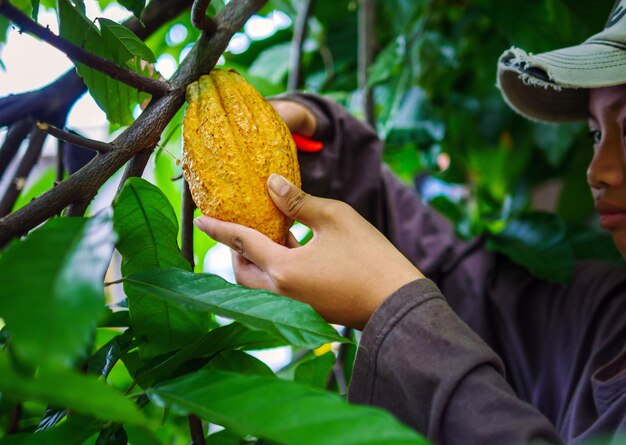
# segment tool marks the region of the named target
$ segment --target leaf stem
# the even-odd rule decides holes
[[[104,153],[112,150],[116,148],[113,144],[103,142],[87,138],[71,132],[65,131],[47,123],[37,122],[37,127],[41,130],[61,140],[77,146],[85,148],[100,153]]]

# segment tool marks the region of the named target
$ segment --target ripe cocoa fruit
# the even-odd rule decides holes
[[[243,77],[233,70],[215,70],[189,85],[186,92],[188,105],[183,122],[183,174],[188,183],[194,201],[205,215],[254,228],[278,243],[286,244],[289,228],[293,222],[275,206],[267,191],[267,179],[271,173],[280,174],[299,187],[301,183],[296,148],[288,127],[267,101]]]

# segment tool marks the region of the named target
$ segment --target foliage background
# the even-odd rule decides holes
[[[328,388],[344,393],[350,366],[342,377],[331,379],[336,358],[327,344],[339,338],[311,312],[302,318],[313,333],[310,339],[299,338],[303,326],[282,327],[273,312],[251,313],[247,308],[226,306],[220,299],[229,292],[275,302],[270,294],[253,294],[198,273],[199,284],[181,290],[181,282],[191,281],[189,267],[177,247],[181,202],[181,181],[171,180],[179,175],[182,109],[167,127],[148,167],[158,189],[141,180],[130,180],[115,201],[113,215],[104,213],[89,219],[54,220],[2,253],[0,267],[3,275],[17,278],[0,286],[0,315],[8,325],[0,332],[0,418],[5,426],[19,405],[21,435],[5,437],[0,443],[29,443],[31,431],[42,430],[37,443],[79,443],[84,439],[106,443],[188,443],[185,416],[191,413],[228,429],[213,435],[211,443],[243,443],[254,435],[282,443],[321,443],[324,428],[308,427],[305,436],[284,436],[284,420],[302,407],[291,407],[273,420],[251,411],[242,423],[241,406],[259,407],[276,393],[299,394],[314,401],[301,419],[329,410],[347,418],[353,415],[340,401],[301,388]],[[503,102],[495,85],[496,61],[502,51],[514,44],[534,53],[578,43],[601,28],[613,2],[514,0],[386,0],[376,5],[375,58],[368,71],[375,102],[376,129],[385,143],[385,159],[402,180],[419,189],[425,199],[451,219],[460,238],[487,237],[489,248],[505,253],[545,279],[564,282],[571,275],[574,258],[587,257],[621,261],[610,240],[598,230],[584,174],[592,149],[584,124],[554,126],[531,123],[512,113]],[[358,1],[354,0],[315,1],[303,54],[304,90],[330,96],[362,118],[362,94],[357,84]],[[274,0],[258,14],[268,17],[276,7],[291,17],[292,25],[263,39],[253,40],[244,52],[225,52],[222,64],[237,69],[266,96],[286,92],[293,27],[300,0]],[[169,53],[177,62],[199,35],[186,14],[173,18],[145,42],[156,57]],[[103,313],[102,286],[96,284],[115,242],[122,258],[121,273],[127,298]],[[376,411],[351,430],[357,436],[335,435],[336,443],[362,443],[363,437],[371,439],[374,426],[412,444],[422,441]],[[293,346],[294,360],[279,373],[280,381],[273,381],[274,373],[245,351],[286,344]],[[150,243],[130,230],[141,226],[145,236],[152,235],[154,221],[160,221],[161,244],[135,262],[127,261]],[[212,404],[224,391],[231,395],[244,385],[267,388],[231,404]],[[14,208],[20,207],[52,185],[50,174],[32,182]],[[197,272],[201,272],[204,256],[214,243],[197,232],[193,244]],[[111,132],[120,131],[130,122],[128,113],[110,121]],[[39,310],[49,304],[42,289],[50,288],[58,314]],[[49,259],[37,255],[46,241],[61,257]],[[185,38],[173,45],[167,35],[185,26]],[[68,301],[82,304],[83,317],[76,320]],[[238,323],[222,327],[216,315],[234,318]],[[109,247],[85,257],[97,242]],[[33,284],[30,270],[40,270],[42,280]],[[7,304],[8,296],[23,294],[19,304]],[[210,15],[224,6],[221,0],[212,1]],[[14,2],[30,13],[31,1]],[[41,0],[41,7],[56,8],[55,1]],[[0,37],[9,24],[0,19]],[[215,294],[203,295],[208,286],[215,286]],[[279,406],[285,401],[277,398],[268,403]],[[75,369],[100,377],[89,379]],[[172,328],[163,335],[163,326],[173,322]],[[306,386],[279,386],[294,381]],[[343,360],[349,365],[353,347]],[[447,154],[450,166],[440,168]],[[200,395],[189,388],[207,388]],[[85,261],[92,269],[75,267]],[[103,8],[113,0],[99,0]],[[301,306],[283,311],[305,311]],[[51,331],[56,335],[41,343]],[[197,407],[217,406],[214,411]]]

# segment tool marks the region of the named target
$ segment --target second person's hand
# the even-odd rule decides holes
[[[313,238],[304,246],[300,246],[292,235],[287,247],[277,244],[256,230],[243,226],[203,216],[194,221],[197,226],[213,238],[233,249],[233,265],[238,283],[251,288],[264,289],[308,303],[329,322],[362,329],[376,309],[390,294],[407,283],[425,276],[408,260],[376,229],[348,205],[339,201],[318,198],[305,193],[278,175],[273,175],[268,180],[269,192],[277,207],[289,217],[309,226],[313,232]]]

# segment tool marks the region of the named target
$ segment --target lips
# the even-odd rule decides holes
[[[595,203],[596,209],[600,215],[600,225],[606,229],[616,229],[622,227],[626,227],[626,209],[612,204],[605,201],[600,200]]]

